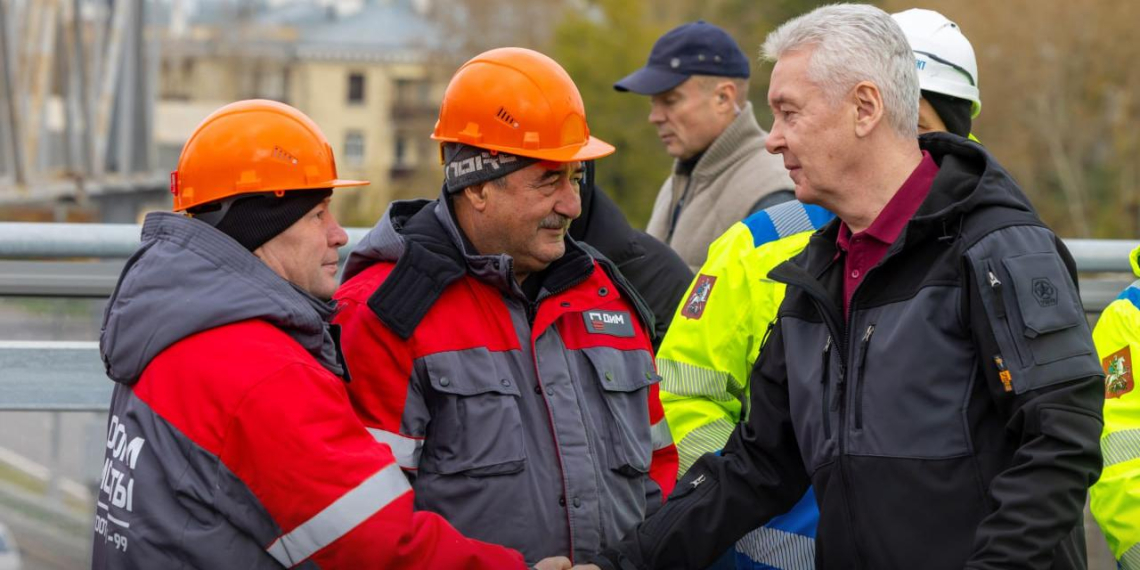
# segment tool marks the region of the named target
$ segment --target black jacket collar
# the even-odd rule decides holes
[[[393,227],[404,239],[404,249],[391,273],[384,282],[369,298],[368,306],[382,322],[403,339],[410,338],[419,323],[449,285],[469,273],[476,278],[524,302],[528,301],[513,276],[512,261],[508,255],[482,255],[476,252],[453,218],[448,195],[444,193],[438,201],[404,203],[404,207],[420,206],[416,212],[407,211],[391,216]],[[569,288],[585,280],[594,270],[594,259],[571,238],[566,236],[566,253],[547,268],[538,299]]]

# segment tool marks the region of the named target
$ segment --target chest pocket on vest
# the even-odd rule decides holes
[[[649,471],[653,448],[648,405],[648,387],[660,380],[647,351],[624,351],[603,347],[595,347],[582,350],[590,364],[604,404],[604,423],[606,427],[603,437],[609,438],[605,451],[610,469],[628,477],[645,476]]]
[[[439,353],[424,358],[429,386],[425,395],[431,416],[425,440],[421,471],[446,475],[462,473],[471,476],[484,476],[517,473],[525,468],[526,455],[518,401],[520,391],[513,378],[496,367],[496,355],[482,347],[468,350]]]

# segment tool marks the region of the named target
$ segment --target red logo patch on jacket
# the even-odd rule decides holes
[[[1102,359],[1102,365],[1106,373],[1105,382],[1105,398],[1119,398],[1134,390],[1133,366],[1131,360],[1130,346],[1126,346],[1116,352],[1109,355]]]
[[[714,276],[700,274],[697,279],[691,294],[685,302],[681,312],[682,316],[692,319],[699,319],[703,314],[712,290],[717,278]]]
[[[593,334],[605,334],[617,337],[634,337],[634,330],[630,313],[621,311],[591,310],[583,313],[583,317],[586,325],[586,332]]]

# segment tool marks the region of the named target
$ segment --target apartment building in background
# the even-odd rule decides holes
[[[155,141],[159,166],[172,170],[188,134],[209,112],[230,101],[261,97],[285,102],[304,111],[321,126],[336,154],[340,177],[370,179],[371,186],[340,191],[338,213],[346,225],[371,225],[391,199],[434,195],[439,187],[438,145],[429,139],[444,88],[454,65],[440,63],[440,34],[427,19],[424,0],[386,0],[238,2],[199,0],[190,14],[176,1],[166,16],[170,25],[152,28],[161,35],[155,118]]]

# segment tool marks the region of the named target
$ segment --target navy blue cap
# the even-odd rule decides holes
[[[682,25],[669,31],[656,41],[650,53],[647,64],[614,84],[614,89],[623,92],[629,91],[645,95],[654,95],[672,89],[693,75],[702,75],[746,78],[750,76],[749,60],[732,37],[721,28],[700,20],[695,22]]]

